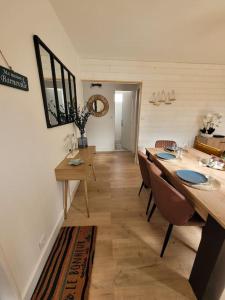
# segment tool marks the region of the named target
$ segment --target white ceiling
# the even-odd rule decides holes
[[[152,61],[177,62],[208,63],[225,64],[225,0],[137,0],[139,1],[125,0],[50,0],[50,1],[66,31],[70,37],[79,55],[84,58],[141,60]]]

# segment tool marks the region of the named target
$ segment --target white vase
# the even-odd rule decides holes
[[[213,132],[212,134],[204,133],[201,132],[200,134],[203,138],[204,137],[208,138],[213,136]]]

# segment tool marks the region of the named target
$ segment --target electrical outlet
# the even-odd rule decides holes
[[[42,250],[46,242],[46,238],[45,234],[43,234],[40,239],[39,242],[39,246],[40,250]]]

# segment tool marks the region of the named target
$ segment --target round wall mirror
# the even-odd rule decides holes
[[[104,96],[100,95],[94,95],[90,97],[87,103],[88,110],[92,113],[92,115],[96,116],[97,117],[101,117],[105,115],[108,112],[109,108],[109,104],[107,100]]]

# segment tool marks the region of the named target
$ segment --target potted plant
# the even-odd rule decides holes
[[[217,126],[218,128],[221,122],[222,115],[220,113],[216,113],[212,114],[208,113],[203,119],[203,126],[200,130],[201,135],[207,137],[212,135],[216,128]]]
[[[74,111],[74,122],[75,124],[78,128],[80,132],[80,136],[78,139],[78,147],[80,148],[84,148],[88,146],[87,137],[84,136],[85,132],[85,127],[89,117],[91,114],[87,108],[86,104],[82,109],[79,105],[77,109],[77,110]]]

